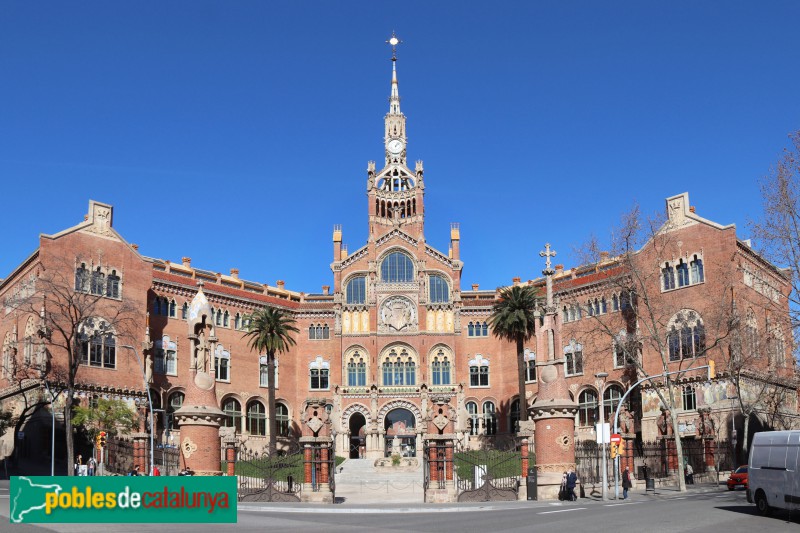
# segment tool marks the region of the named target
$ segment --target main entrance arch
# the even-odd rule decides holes
[[[348,426],[350,438],[349,447],[349,458],[353,459],[364,458],[366,449],[365,434],[366,418],[361,412],[355,412],[350,417]]]
[[[407,457],[416,457],[417,451],[421,446],[420,431],[422,417],[419,408],[411,402],[400,400],[395,400],[387,403],[380,409],[378,418],[381,431],[383,435],[383,456],[388,457],[395,454]]]

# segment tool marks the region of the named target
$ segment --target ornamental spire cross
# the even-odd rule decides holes
[[[402,42],[396,35],[394,31],[393,30],[392,36],[385,42],[392,46],[392,60],[396,62],[396,49],[397,45],[402,43]]]
[[[546,257],[546,270],[551,270],[551,262],[550,258],[556,256],[557,252],[554,250],[551,251],[550,247],[550,243],[545,243],[545,251],[541,251],[539,255],[542,257]]]

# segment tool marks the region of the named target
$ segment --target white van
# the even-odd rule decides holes
[[[748,502],[755,503],[760,514],[767,515],[772,508],[792,510],[800,509],[800,475],[797,474],[800,461],[800,431],[772,431],[756,433],[751,446],[749,464],[747,498]]]

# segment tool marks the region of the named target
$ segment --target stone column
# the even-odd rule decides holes
[[[227,475],[231,476],[235,475],[235,464],[236,456],[235,439],[231,438],[226,440],[225,444],[226,446]]]
[[[312,462],[313,458],[312,449],[310,444],[306,444],[304,447],[304,483],[310,485],[312,482]]]
[[[528,440],[524,438],[521,443],[520,451],[521,451],[522,464],[522,468],[521,477],[527,477],[528,467],[529,469],[529,459]]]
[[[149,433],[137,432],[132,435],[133,439],[133,466],[139,465],[139,472],[144,475],[148,475],[150,471],[149,468]]]
[[[705,457],[706,472],[715,472],[716,468],[715,454],[716,452],[716,443],[713,438],[703,438]]]
[[[629,467],[631,472],[636,475],[634,467],[634,449],[635,435],[631,434],[622,434],[622,442],[624,445],[624,449],[621,455],[619,464],[620,468],[620,480],[621,478],[621,473],[625,470],[625,466]]]

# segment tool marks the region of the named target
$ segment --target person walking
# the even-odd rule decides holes
[[[80,473],[80,468],[82,464],[82,455],[78,454],[75,461],[74,468],[74,475],[79,477]]]
[[[567,474],[566,484],[567,490],[567,494],[569,501],[577,501],[577,495],[575,494],[575,490],[577,483],[577,475],[573,469],[570,469]]]
[[[693,477],[693,469],[691,465],[692,464],[687,463],[686,465],[685,472],[685,479],[687,484],[694,484]]]
[[[626,466],[622,476],[623,496],[623,500],[628,499],[628,490],[632,488],[632,482],[629,468],[630,467]]]
[[[561,483],[558,496],[559,500],[563,501],[568,499],[567,490],[567,473],[568,472],[564,471],[562,477]]]
[[[94,457],[90,457],[88,461],[87,462],[88,472],[88,476],[95,476],[96,469],[97,463]]]

